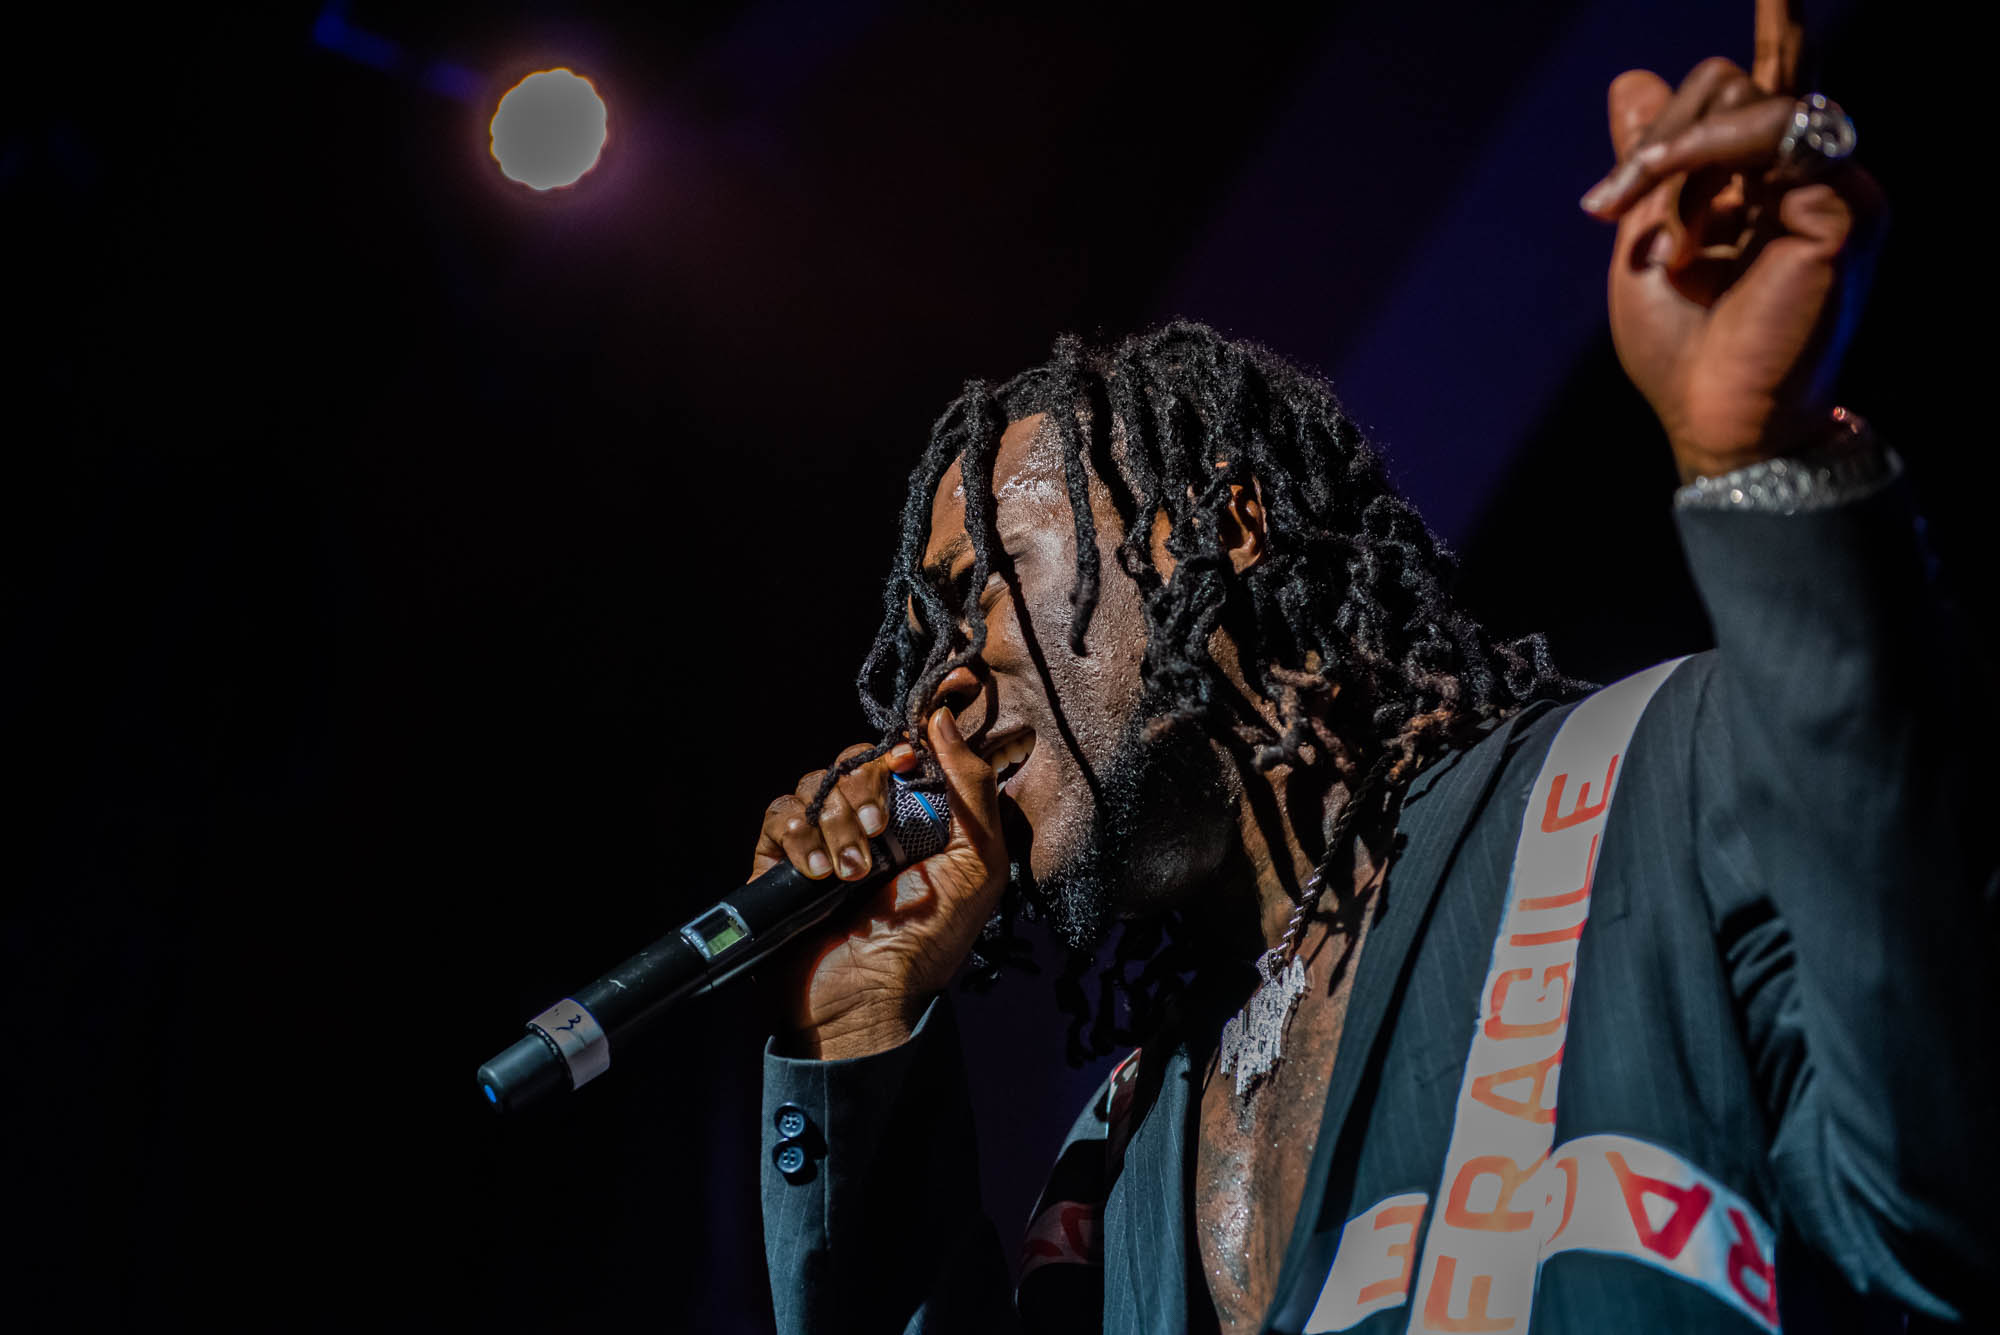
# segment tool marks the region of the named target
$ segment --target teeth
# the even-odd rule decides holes
[[[1024,734],[996,752],[989,758],[989,762],[997,773],[1019,764],[1024,763],[1034,748],[1034,738],[1032,734]]]

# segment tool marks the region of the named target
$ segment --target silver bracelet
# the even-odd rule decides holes
[[[1893,450],[1881,444],[1857,414],[1836,408],[1829,437],[1794,455],[1763,460],[1715,477],[1700,477],[1675,492],[1675,508],[1717,509],[1789,514],[1819,510],[1855,501],[1883,489],[1902,474],[1902,462]]]

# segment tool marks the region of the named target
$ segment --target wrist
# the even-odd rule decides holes
[[[1720,477],[1753,465],[1773,455],[1769,451],[1748,447],[1730,451],[1690,447],[1674,442],[1673,453],[1680,484],[1685,487],[1705,478]]]
[[[1818,431],[1801,442],[1795,450],[1776,456],[1758,456],[1735,468],[1716,473],[1697,472],[1675,493],[1676,508],[1756,511],[1787,514],[1828,508],[1864,497],[1888,485],[1902,472],[1899,458],[1876,439],[1860,416],[1836,408]]]
[[[1696,442],[1669,431],[1669,442],[1683,486],[1704,478],[1715,479],[1776,459],[1815,457],[1826,452],[1841,453],[1873,438],[1861,417],[1837,406],[1827,412],[1793,418],[1758,437],[1734,443]]]
[[[845,1060],[879,1054],[908,1042],[913,1035],[927,1003],[927,998],[904,998],[859,1006],[821,1023],[804,1027],[779,1036],[775,1049],[778,1055],[822,1061]]]

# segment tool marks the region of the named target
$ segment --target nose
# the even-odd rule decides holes
[[[933,711],[941,706],[950,709],[962,735],[971,738],[990,727],[994,716],[991,694],[981,676],[968,665],[959,665],[942,679],[933,694],[928,708]],[[982,711],[974,708],[983,695],[988,701],[988,707]]]

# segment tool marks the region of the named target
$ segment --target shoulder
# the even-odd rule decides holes
[[[1718,675],[1719,657],[1712,649],[1653,663],[1567,701],[1534,701],[1514,717],[1514,726],[1503,743],[1510,751],[1532,749],[1537,742],[1547,743],[1585,706],[1622,713],[1640,737],[1661,733],[1691,735],[1703,722]],[[1501,739],[1488,737],[1479,744],[1484,746]]]
[[[1711,650],[1656,664],[1570,699],[1535,699],[1508,716],[1484,723],[1472,739],[1428,764],[1411,785],[1405,799],[1405,813],[1424,812],[1424,819],[1451,819],[1483,806],[1502,775],[1519,765],[1530,775],[1564,726],[1580,708],[1593,701],[1608,703],[1611,693],[1625,691],[1647,674],[1671,667],[1655,684],[1644,705],[1633,747],[1635,761],[1643,754],[1648,763],[1670,762],[1670,757],[1685,756],[1700,735],[1716,726],[1709,701],[1719,659]]]

